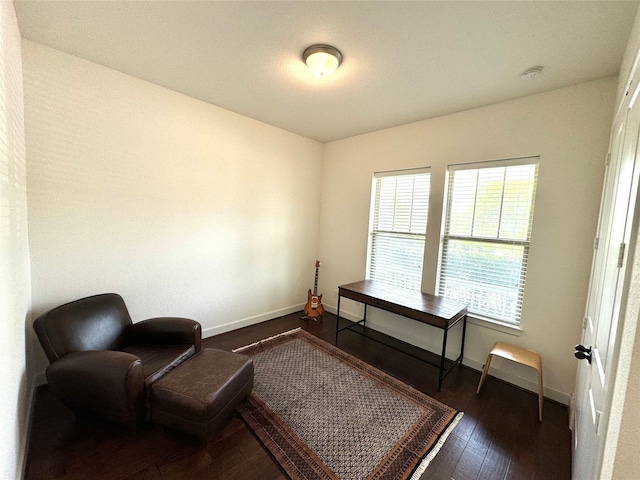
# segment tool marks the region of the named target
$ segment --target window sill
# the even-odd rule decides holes
[[[519,326],[502,322],[492,319],[475,316],[469,313],[468,318],[468,322],[474,325],[494,330],[515,336],[519,336],[523,333],[523,329]]]

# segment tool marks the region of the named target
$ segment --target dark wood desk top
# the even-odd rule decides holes
[[[396,288],[370,280],[365,280],[339,286],[339,295],[354,300],[435,326],[447,329],[456,323],[467,314],[467,305],[447,299],[429,294]]]

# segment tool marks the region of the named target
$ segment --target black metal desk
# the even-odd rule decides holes
[[[440,391],[443,379],[457,365],[462,363],[466,330],[467,316],[467,305],[425,293],[409,291],[392,287],[369,280],[338,286],[338,295],[336,329],[336,346],[339,332],[347,329],[395,349],[395,347],[352,328],[360,324],[366,328],[367,310],[367,305],[387,311],[433,326],[443,330],[443,337],[442,350],[439,363],[434,363],[428,360],[403,352],[439,368],[438,392]],[[342,297],[348,298],[364,304],[364,318],[347,326],[340,328],[340,301]],[[460,354],[449,368],[445,370],[446,350],[448,331],[462,320],[462,334]]]

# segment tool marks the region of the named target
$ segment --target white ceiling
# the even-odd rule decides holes
[[[617,73],[639,2],[596,1],[580,2],[504,1],[496,2],[420,1],[416,2],[240,1],[14,1],[21,33],[26,38],[304,136],[324,142],[529,95]],[[339,48],[345,59],[334,75],[322,80],[311,75],[301,58],[304,48],[316,43],[327,43]],[[544,65],[544,73],[534,80],[522,78],[519,74],[534,65]]]

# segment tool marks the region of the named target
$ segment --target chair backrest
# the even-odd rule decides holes
[[[40,316],[34,322],[34,329],[51,364],[64,355],[78,351],[97,350],[119,350],[124,340],[125,331],[132,321],[123,299],[119,294],[109,293],[84,298],[59,306]]]

